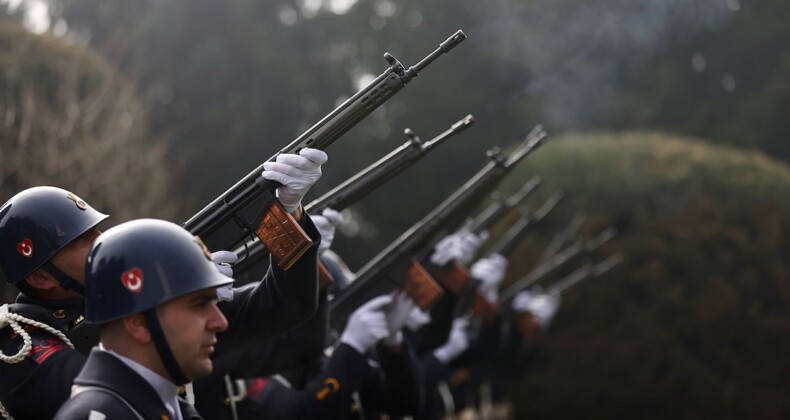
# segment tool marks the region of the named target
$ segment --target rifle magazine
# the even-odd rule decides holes
[[[284,270],[288,270],[314,243],[293,217],[282,206],[277,200],[273,200],[262,221],[256,230],[256,235],[270,252],[277,265]]]
[[[478,294],[476,294],[473,299],[472,308],[473,314],[481,319],[487,326],[494,322],[499,312],[499,305],[495,302],[490,302],[486,299]]]
[[[402,285],[402,289],[415,303],[419,307],[426,312],[443,293],[441,287],[435,282],[433,278],[423,266],[418,261],[413,260],[408,269],[408,274]]]
[[[456,261],[451,261],[441,267],[437,267],[433,272],[434,276],[444,288],[452,294],[457,295],[467,287],[471,279],[471,276],[466,268]]]

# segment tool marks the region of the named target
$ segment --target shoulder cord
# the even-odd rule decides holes
[[[28,354],[32,348],[32,340],[29,334],[22,327],[20,323],[25,324],[46,330],[60,339],[70,347],[74,349],[74,346],[68,338],[60,331],[44,323],[32,320],[21,315],[9,311],[8,303],[0,306],[0,329],[4,328],[6,325],[10,325],[15,332],[22,337],[24,343],[22,347],[16,355],[9,356],[0,351],[0,361],[11,364],[15,364],[21,362]],[[0,401],[0,415],[7,420],[13,420],[13,418]]]
[[[1,402],[0,404],[0,416],[1,414],[3,418],[7,420],[14,420],[14,418],[10,415],[2,404]]]

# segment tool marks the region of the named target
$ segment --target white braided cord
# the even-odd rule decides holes
[[[23,338],[23,345],[17,354],[9,356],[0,351],[0,361],[11,364],[15,364],[21,362],[28,355],[32,348],[32,340],[28,332],[24,330],[20,324],[25,324],[39,328],[51,333],[72,348],[74,347],[70,340],[60,331],[44,323],[32,320],[19,314],[9,312],[7,303],[0,308],[0,329],[8,325],[19,335]],[[0,403],[0,415],[7,420],[14,420],[1,402]]]
[[[0,404],[0,416],[1,414],[3,418],[7,420],[14,420],[14,418],[9,414],[1,402]]]
[[[70,347],[74,349],[74,346],[65,334],[58,330],[42,322],[32,320],[21,315],[9,312],[0,313],[0,325],[8,324],[18,334],[23,337],[24,344],[18,353],[13,356],[9,356],[0,351],[0,361],[8,363],[20,363],[32,348],[32,341],[29,334],[19,324],[21,323],[30,325],[44,330],[56,336]]]

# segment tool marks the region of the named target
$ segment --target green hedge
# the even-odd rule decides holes
[[[703,142],[654,133],[630,132],[624,133],[571,134],[550,141],[509,178],[508,189],[515,190],[517,182],[537,173],[544,179],[540,194],[545,197],[555,188],[564,188],[569,194],[557,213],[550,216],[548,232],[562,228],[576,210],[585,210],[589,218],[582,231],[587,237],[611,223],[621,232],[604,250],[623,253],[627,261],[606,276],[583,283],[565,294],[561,308],[539,356],[513,393],[519,418],[787,418],[790,414],[790,338],[788,241],[790,213],[790,168],[759,153],[718,147]],[[511,278],[526,273],[548,235],[532,237],[520,250],[522,257],[511,257]]]

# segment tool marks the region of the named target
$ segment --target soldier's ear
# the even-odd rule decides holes
[[[140,313],[132,315],[123,318],[123,325],[126,332],[129,336],[137,342],[143,345],[151,344],[152,339],[143,314]]]
[[[59,286],[59,283],[50,275],[42,269],[38,269],[25,278],[25,282],[26,282],[32,287],[36,289],[43,290],[50,290],[55,288]]]

